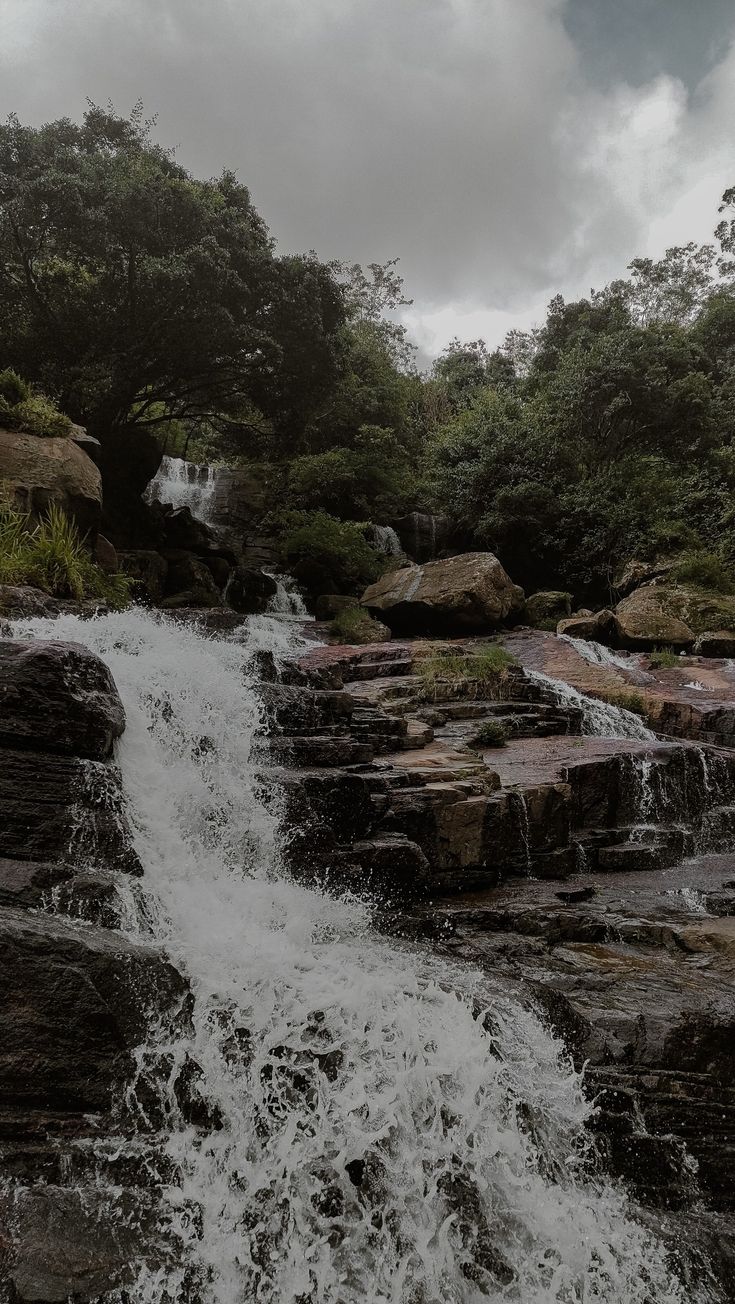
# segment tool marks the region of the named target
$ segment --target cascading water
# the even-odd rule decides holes
[[[200,465],[188,462],[180,458],[164,456],[156,475],[148,486],[144,496],[148,503],[159,502],[172,505],[176,510],[186,506],[196,518],[205,523],[209,522],[211,505],[216,486],[216,467],[209,465]]]
[[[587,696],[562,681],[554,679],[540,672],[526,669],[525,674],[550,694],[559,706],[582,709],[582,730],[584,734],[598,737],[635,739],[643,741],[654,741],[656,736],[634,712]]]
[[[640,674],[636,656],[615,652],[608,647],[595,641],[572,637],[564,634],[558,636],[560,640],[571,645],[580,656],[589,663],[598,666],[606,666],[629,671],[634,670]],[[646,678],[653,677],[646,674]]]
[[[399,556],[404,552],[398,535],[393,527],[378,525],[373,526],[375,542],[377,549],[387,555],[392,556]]]
[[[287,573],[276,574],[268,571],[266,573],[274,579],[277,585],[276,593],[269,600],[267,610],[269,615],[292,617],[307,620],[312,618],[307,610],[302,593],[295,578]]]
[[[258,698],[250,666],[250,643],[211,640],[135,609],[89,622],[69,616],[19,627],[19,633],[85,643],[108,662],[124,701],[128,725],[118,750],[135,843],[145,869],[128,931],[164,948],[192,986],[194,1028],[173,1040],[156,1031],[140,1053],[141,1072],[153,1057],[170,1066],[158,1085],[170,1127],[165,1144],[170,1170],[160,1189],[160,1226],[180,1239],[173,1263],[141,1265],[125,1299],[141,1304],[251,1304],[500,1304],[682,1304],[693,1297],[678,1284],[655,1237],[634,1221],[622,1191],[590,1171],[585,1123],[591,1109],[559,1045],[532,1014],[509,998],[492,994],[477,974],[375,933],[367,908],[304,889],[279,872],[279,820],[257,768]],[[173,1082],[186,1059],[197,1064],[211,1128],[185,1124]],[[253,646],[261,645],[266,623],[283,653],[293,630],[261,617]]]

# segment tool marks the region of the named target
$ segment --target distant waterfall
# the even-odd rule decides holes
[[[156,475],[148,486],[144,496],[147,503],[158,502],[171,505],[176,510],[187,506],[194,517],[205,523],[209,523],[211,505],[216,485],[216,467],[209,465],[201,465],[189,462],[177,457],[164,456]]]
[[[376,548],[385,554],[391,556],[399,556],[404,552],[398,535],[393,527],[381,525],[374,525],[373,528]]]

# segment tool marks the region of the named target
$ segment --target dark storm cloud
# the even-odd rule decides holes
[[[660,166],[659,203],[667,186],[684,183],[670,133],[686,130],[685,88],[665,78],[651,88],[625,88],[621,74],[599,90],[588,75],[595,62],[587,26],[575,44],[581,0],[219,0],[3,0],[11,21],[0,73],[0,108],[32,121],[82,113],[85,96],[126,110],[140,96],[149,112],[158,114],[157,136],[197,173],[208,176],[227,166],[235,168],[284,249],[306,249],[365,262],[398,256],[420,317],[451,304],[504,313],[522,312],[555,287],[575,286],[621,270],[645,238],[649,177]],[[669,12],[669,0],[657,0],[658,13]],[[631,154],[629,176],[619,161]]]

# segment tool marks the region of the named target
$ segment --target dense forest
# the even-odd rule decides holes
[[[385,523],[413,509],[451,516],[458,545],[493,550],[526,590],[562,586],[581,598],[605,598],[624,559],[675,553],[712,585],[728,586],[735,553],[735,215],[735,190],[725,192],[713,245],[671,248],[662,260],[635,259],[627,276],[573,303],[552,299],[544,325],[529,332],[512,332],[500,348],[455,340],[423,375],[399,318],[404,289],[395,263],[362,267],[279,253],[247,190],[230,171],[215,180],[198,181],[156,142],[139,106],[128,119],[91,105],[80,126],[65,119],[35,129],[10,118],[0,131],[0,369],[24,378],[33,391],[0,394],[0,419],[29,423],[58,420],[55,408],[104,442],[129,432],[151,431],[169,453],[269,468],[274,522],[289,558],[332,550],[346,586],[373,580],[384,562],[364,538],[363,522]]]

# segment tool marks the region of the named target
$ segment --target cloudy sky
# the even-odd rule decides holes
[[[12,110],[28,123],[83,114],[86,96],[126,112],[140,96],[159,136],[196,175],[212,176],[226,166],[236,169],[283,250],[306,250],[365,263],[397,257],[414,304],[406,319],[424,356],[437,352],[454,334],[498,344],[509,327],[539,322],[553,292],[574,296],[621,274],[631,257],[711,235],[720,193],[735,182],[735,0],[0,0],[0,118]]]

